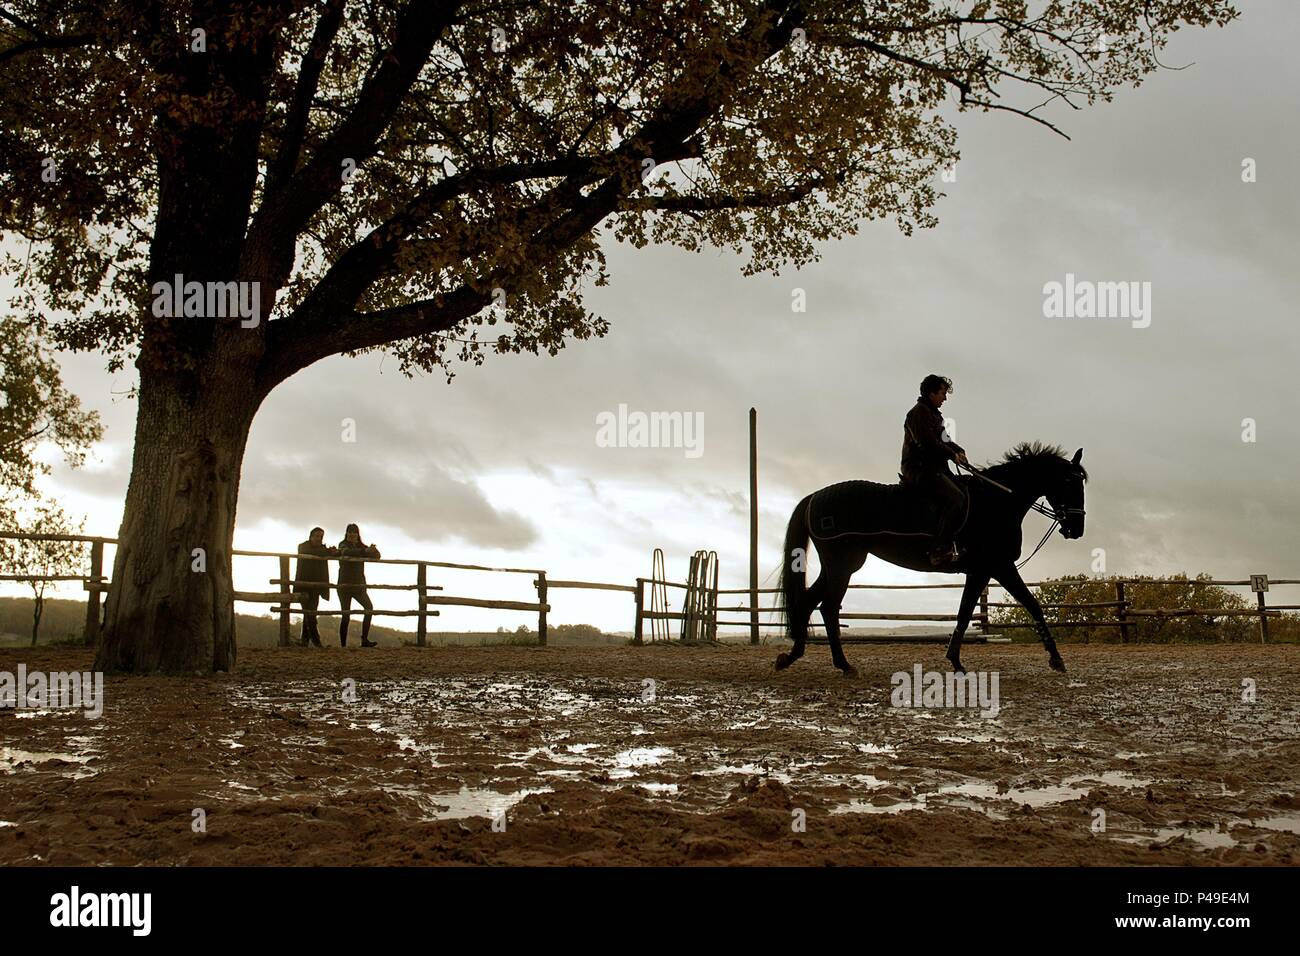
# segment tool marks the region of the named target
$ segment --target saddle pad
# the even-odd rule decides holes
[[[898,484],[888,485],[862,480],[851,480],[826,487],[813,494],[808,507],[808,527],[812,537],[825,539],[850,534],[876,534],[883,533],[929,535],[937,530],[937,513],[931,501],[917,488]]]

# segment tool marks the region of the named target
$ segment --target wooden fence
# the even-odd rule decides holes
[[[304,558],[320,560],[358,562],[367,564],[408,566],[415,568],[415,581],[410,584],[366,584],[366,590],[417,592],[417,610],[350,610],[348,614],[417,618],[416,642],[420,647],[427,644],[427,619],[440,615],[439,606],[452,606],[532,612],[537,614],[539,643],[544,645],[547,640],[548,593],[552,587],[573,586],[607,587],[576,582],[548,582],[546,572],[538,569],[502,568],[415,559],[323,558],[319,555],[241,550],[232,550],[233,558],[277,558],[279,563],[279,576],[267,580],[269,584],[278,586],[278,590],[265,592],[234,591],[234,601],[269,605],[279,616],[279,646],[289,646],[291,615],[305,613],[299,605],[303,595],[293,591],[292,560]],[[117,539],[91,536],[0,533],[0,538],[19,540],[57,540],[90,543],[89,567],[84,575],[28,575],[0,574],[0,581],[80,581],[88,593],[86,616],[83,634],[88,645],[98,634],[101,618],[100,595],[110,589],[110,582],[104,573],[104,546],[117,544]],[[526,575],[533,578],[536,600],[514,601],[439,594],[443,587],[429,583],[429,568]],[[318,617],[341,616],[342,610],[321,610],[314,612]]]
[[[541,569],[504,568],[417,559],[367,559],[331,557],[328,561],[360,561],[367,564],[414,567],[416,580],[410,584],[367,584],[367,590],[416,592],[416,610],[373,609],[373,616],[417,617],[416,644],[427,644],[427,621],[448,606],[537,613],[539,644],[546,645],[550,591],[568,589],[625,592],[634,596],[633,644],[643,644],[646,620],[680,621],[684,635],[716,637],[717,627],[748,628],[751,643],[759,643],[761,627],[775,627],[776,621],[760,624],[758,614],[779,614],[779,607],[762,605],[753,595],[775,595],[777,588],[717,588],[716,558],[709,574],[693,574],[691,583],[664,581],[657,570],[652,578],[637,578],[633,585],[552,579]],[[1260,575],[1244,580],[1167,581],[1134,579],[1113,579],[1114,601],[1043,604],[1044,610],[1110,610],[1111,620],[1049,620],[1050,627],[1118,628],[1121,641],[1128,642],[1131,626],[1145,617],[1257,617],[1261,642],[1268,641],[1268,621],[1288,611],[1300,611],[1300,604],[1267,604],[1263,587],[1300,585],[1300,579],[1268,579]],[[0,581],[79,581],[88,595],[84,632],[87,643],[92,643],[101,625],[101,596],[111,585],[104,571],[104,547],[117,544],[116,539],[96,536],[4,533],[0,539],[73,541],[90,544],[88,567],[83,575],[30,575],[0,574]],[[1252,588],[1257,596],[1257,608],[1134,608],[1125,587],[1139,584],[1145,587],[1203,585]],[[441,594],[443,587],[429,582],[430,568],[530,576],[536,593],[534,600],[503,600]],[[302,614],[301,595],[292,591],[291,559],[320,559],[320,555],[234,550],[233,557],[279,559],[279,575],[267,581],[279,590],[264,592],[235,591],[235,601],[270,605],[279,616],[279,645],[289,645],[291,615]],[[976,641],[999,629],[1024,628],[1026,624],[992,622],[989,609],[1019,607],[1014,601],[993,602],[986,587],[972,621]],[[957,614],[841,612],[841,621],[954,622]],[[686,591],[678,612],[646,605],[646,586],[665,592],[669,588]],[[855,584],[850,590],[935,590],[963,588],[961,583],[930,584]],[[898,637],[870,638],[847,634],[842,639],[848,642],[906,640]],[[720,596],[750,596],[749,602],[719,605]],[[317,610],[318,617],[339,616],[343,611]],[[701,607],[708,618],[707,627],[700,628]],[[1028,582],[1031,588],[1062,582]],[[740,615],[735,619],[718,617],[722,613]],[[811,621],[812,629],[822,628],[819,621]]]
[[[1127,587],[1134,585],[1158,587],[1187,586],[1255,587],[1264,574],[1241,580],[1194,580],[1107,579],[1115,594],[1114,601],[1041,603],[1044,610],[1111,610],[1112,619],[1063,620],[1048,613],[1048,625],[1054,628],[1117,628],[1122,642],[1128,642],[1131,628],[1144,618],[1202,617],[1212,618],[1245,616],[1257,618],[1261,643],[1269,640],[1268,621],[1288,611],[1300,610],[1299,604],[1267,604],[1264,590],[1256,590],[1257,608],[1135,608],[1128,598]],[[978,641],[998,630],[1030,628],[1028,623],[994,622],[989,609],[1021,607],[1017,601],[990,601],[990,589],[985,587],[971,621],[975,631],[967,638]],[[883,613],[841,611],[840,621],[956,622],[955,606],[953,613]],[[718,620],[718,626],[750,628],[750,643],[758,643],[761,625],[753,623],[753,613],[778,615],[780,607],[741,603],[718,610],[751,614],[751,620]],[[964,583],[940,583],[936,584],[852,584],[849,590],[918,590],[963,589]],[[887,642],[907,639],[899,636],[868,637],[845,634],[840,639],[846,642]],[[1268,579],[1266,587],[1300,585],[1300,579]],[[1060,580],[1025,582],[1032,588],[1062,585]],[[750,588],[720,589],[722,595],[750,595]],[[774,595],[780,593],[778,588],[759,588],[757,594]],[[821,628],[814,613],[810,628]],[[682,588],[688,585],[667,582],[668,586]],[[826,638],[809,637],[811,641],[820,642]],[[639,583],[665,584],[638,579]],[[679,620],[682,614],[666,615]]]

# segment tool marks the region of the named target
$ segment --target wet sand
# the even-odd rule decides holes
[[[1060,865],[1293,865],[1300,857],[1300,647],[1064,645],[1069,675],[1054,674],[1037,646],[973,646],[964,655],[967,667],[998,672],[1001,710],[991,719],[972,710],[891,708],[891,673],[943,669],[938,645],[848,647],[860,677],[842,679],[820,646],[786,672],[771,670],[779,646],[242,650],[237,671],[209,679],[108,677],[106,713],[95,721],[72,711],[0,712],[0,863],[7,865],[509,864]],[[0,651],[0,671],[88,669],[87,651]],[[1242,681],[1256,681],[1256,702],[1242,702]]]

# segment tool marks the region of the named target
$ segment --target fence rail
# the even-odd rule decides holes
[[[689,639],[716,639],[716,627],[747,628],[756,633],[758,615],[780,613],[777,605],[761,606],[759,595],[779,594],[779,588],[717,588],[716,564],[692,563],[694,583],[667,581],[657,562],[652,578],[637,577],[634,584],[549,579],[542,569],[508,568],[407,558],[383,559],[329,557],[323,560],[413,567],[416,572],[414,584],[366,584],[367,589],[416,593],[416,609],[377,609],[347,613],[417,618],[416,644],[426,646],[428,618],[439,616],[441,606],[526,612],[538,615],[538,644],[547,644],[550,589],[630,592],[635,604],[633,644],[643,644],[645,621],[677,621]],[[1267,642],[1269,620],[1300,609],[1300,604],[1266,604],[1265,590],[1256,590],[1257,608],[1138,608],[1129,598],[1127,588],[1174,586],[1267,587],[1300,585],[1300,578],[1267,579],[1262,575],[1244,579],[1168,580],[1106,579],[1114,590],[1114,600],[1042,603],[1044,610],[1112,612],[1112,618],[1048,621],[1053,628],[1117,628],[1122,642],[1129,641],[1130,628],[1146,620],[1183,617],[1256,617],[1261,641]],[[81,582],[87,597],[84,637],[91,644],[100,632],[101,595],[112,586],[104,571],[104,546],[117,544],[117,539],[99,536],[0,532],[0,539],[79,542],[91,545],[86,574],[0,574],[0,582]],[[291,617],[304,614],[289,563],[295,559],[322,560],[320,555],[234,549],[232,557],[276,558],[280,574],[267,580],[278,591],[234,591],[236,602],[266,604],[279,616],[279,645],[289,645]],[[429,568],[530,576],[536,593],[534,600],[506,600],[440,593],[445,586],[429,583]],[[1014,601],[990,601],[987,587],[972,618],[977,640],[996,631],[1029,627],[1024,623],[991,620],[991,610],[1019,607]],[[839,614],[843,621],[953,622],[955,613],[920,613],[849,611]],[[962,583],[926,583],[922,584],[852,584],[851,591],[936,590],[962,588]],[[670,589],[687,591],[677,610],[669,610],[663,596]],[[746,595],[750,601],[719,606],[718,595]],[[339,617],[344,611],[320,609],[313,612],[319,617]],[[718,619],[719,612],[749,616],[748,620]],[[1063,582],[1026,582],[1033,589]],[[824,624],[810,621],[810,630],[824,629]],[[653,600],[644,599],[649,584]]]

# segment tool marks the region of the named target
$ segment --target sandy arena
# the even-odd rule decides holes
[[[943,664],[939,646],[898,644],[846,649],[861,676],[845,680],[831,666],[825,646],[779,675],[771,664],[781,646],[243,650],[236,673],[209,679],[108,677],[106,713],[96,721],[77,712],[0,710],[0,863],[68,865],[433,864],[714,864],[1285,865],[1300,862],[1300,647],[1063,645],[1069,675],[1053,674],[1038,646],[970,646],[966,666],[1000,673],[1001,712],[991,720],[971,711],[891,708],[890,674]],[[89,669],[88,651],[0,651],[0,671]],[[1256,681],[1256,702],[1241,700],[1246,678]],[[195,809],[206,813],[206,832],[194,832]],[[348,680],[355,681],[356,703],[343,700]]]

